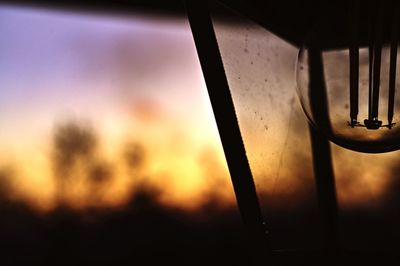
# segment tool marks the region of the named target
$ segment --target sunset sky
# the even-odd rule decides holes
[[[26,199],[36,207],[47,209],[54,206],[56,173],[52,170],[51,159],[53,136],[59,125],[69,122],[85,125],[93,130],[99,139],[99,157],[114,167],[112,184],[103,193],[104,204],[121,204],[134,191],[141,174],[145,176],[144,182],[160,190],[160,202],[190,208],[199,205],[207,193],[214,189],[223,201],[232,202],[232,193],[222,151],[188,23],[182,19],[143,16],[117,17],[94,14],[73,14],[46,10],[22,9],[3,5],[0,9],[0,33],[5,36],[0,43],[0,84],[0,167],[13,169],[14,197]],[[120,159],[124,146],[132,141],[144,147],[146,159],[145,170],[132,177],[126,174]],[[72,183],[70,190],[76,191],[70,198],[71,204],[76,207],[88,205],[89,201],[83,178]],[[212,188],[214,182],[220,186]],[[213,167],[212,171],[206,167]]]
[[[72,13],[42,9],[20,8],[2,5],[0,9],[0,62],[0,173],[4,173],[11,185],[8,197],[25,202],[39,210],[50,210],[59,204],[60,193],[64,193],[62,203],[78,209],[90,206],[122,206],[137,189],[147,186],[156,189],[160,203],[191,210],[199,207],[211,197],[223,205],[235,204],[230,180],[188,22],[184,18],[146,16],[139,14],[130,16]],[[247,22],[232,26],[217,21],[215,28],[249,159],[259,193],[268,196],[268,206],[287,206],[296,208],[300,198],[315,197],[315,192],[307,122],[302,112],[296,95],[294,74],[298,49],[258,26]],[[362,205],[371,201],[378,202],[381,197],[396,181],[393,177],[398,164],[398,152],[376,155],[355,153],[332,145],[339,202],[344,206]],[[90,158],[80,158],[69,175],[66,189],[59,189],[59,181],[66,178],[54,168],[54,138],[62,127],[71,124],[92,133],[98,144]],[[124,161],[123,154],[128,145],[142,149],[142,163],[133,169]],[[107,181],[96,185],[90,182],[87,166],[107,167]],[[347,164],[349,157],[353,159],[353,164]]]

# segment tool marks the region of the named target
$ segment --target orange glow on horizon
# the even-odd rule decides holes
[[[66,206],[78,210],[90,208],[117,208],[125,206],[140,190],[149,189],[159,204],[192,210],[214,201],[216,205],[233,206],[235,202],[232,186],[193,41],[187,21],[169,21],[166,25],[141,18],[79,17],[67,13],[53,14],[48,11],[5,9],[3,16],[10,20],[9,25],[0,24],[0,31],[9,37],[2,42],[0,69],[2,73],[0,83],[5,84],[0,93],[0,184],[8,183],[7,197],[11,200],[22,201],[40,211],[49,211],[59,206]],[[244,25],[229,29],[229,25],[223,25],[218,37],[246,150],[259,194],[266,195],[269,206],[278,205],[284,210],[290,199],[292,206],[315,193],[310,142],[306,120],[296,99],[293,71],[297,50],[271,33]],[[372,198],[376,203],[387,193],[397,167],[398,152],[382,155],[377,164],[378,156],[353,153],[332,145],[338,197],[341,206],[350,207],[370,204]],[[259,55],[254,58],[249,57],[249,52]],[[348,164],[349,157],[356,163]],[[239,35],[243,35],[241,40],[235,40]]]
[[[222,204],[234,204],[233,192],[189,27],[187,21],[173,18],[148,18],[141,16],[123,17],[105,16],[96,14],[78,15],[72,13],[1,6],[2,18],[9,22],[0,26],[0,32],[11,37],[2,43],[0,67],[3,71],[0,81],[4,86],[0,93],[0,182],[8,183],[6,194],[9,199],[26,202],[37,210],[48,211],[60,206],[67,206],[74,209],[122,207],[143,189],[155,190],[151,196],[161,204],[188,209],[198,208],[209,200],[210,194]],[[218,183],[218,188],[209,186]]]

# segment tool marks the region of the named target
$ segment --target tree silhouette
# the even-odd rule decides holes
[[[67,173],[71,168],[78,160],[92,157],[92,156],[97,144],[97,141],[95,136],[91,129],[87,126],[81,125],[75,122],[67,122],[57,128],[53,141],[54,143],[54,158],[55,168],[58,173],[63,175]]]
[[[8,201],[10,192],[12,191],[11,176],[12,178],[13,173],[12,169],[11,169],[7,167],[4,167],[0,169],[0,205],[7,201]]]
[[[127,166],[131,169],[137,169],[142,167],[145,162],[145,149],[142,145],[137,142],[128,142],[130,143],[126,143],[124,148],[123,155],[123,159]]]
[[[53,139],[53,160],[54,174],[56,179],[57,191],[60,205],[61,204],[65,203],[65,196],[71,186],[71,182],[75,181],[83,175],[90,178],[91,177],[90,173],[94,162],[97,145],[97,140],[96,136],[91,128],[85,124],[73,121],[69,121],[60,125],[56,129]],[[93,177],[98,178],[97,174]]]

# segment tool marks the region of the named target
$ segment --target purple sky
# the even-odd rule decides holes
[[[95,14],[77,14],[35,9],[24,9],[0,5],[0,33],[3,37],[0,43],[0,151],[0,167],[13,163],[18,165],[25,193],[40,198],[38,188],[50,191],[48,159],[54,127],[61,122],[70,119],[89,124],[95,128],[101,138],[104,157],[115,158],[116,147],[128,137],[145,143],[152,157],[152,162],[148,169],[149,181],[165,188],[168,200],[182,202],[185,195],[194,198],[199,194],[204,183],[198,159],[201,153],[212,151],[219,165],[223,160],[216,129],[189,26],[186,20],[139,15],[120,17]],[[168,185],[160,184],[160,175],[169,176]],[[220,176],[226,178],[226,168]],[[120,187],[128,185],[121,180]]]

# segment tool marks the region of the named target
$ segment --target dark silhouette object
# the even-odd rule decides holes
[[[324,247],[326,254],[329,258],[329,263],[335,264],[337,255],[337,218],[338,212],[334,174],[332,164],[330,145],[328,139],[310,125],[309,128],[311,139],[313,160],[314,174],[316,181],[317,196],[324,228]],[[309,46],[310,76],[310,86],[309,90],[311,106],[313,115],[317,123],[324,125],[327,130],[331,130],[329,122],[328,105],[324,79],[322,59],[322,51],[317,47]]]
[[[128,167],[132,169],[136,169],[141,167],[143,166],[145,162],[146,156],[145,148],[140,144],[136,142],[130,142],[125,145],[123,153],[123,159],[126,163]]]
[[[322,51],[342,48],[348,46],[347,33],[339,31],[333,32],[325,30],[324,34],[325,38],[318,39],[319,43],[306,43],[310,55],[309,60],[311,81],[309,86],[311,111],[316,120],[325,128],[327,132],[319,132],[310,127],[310,131],[317,193],[320,207],[325,239],[323,249],[315,251],[291,251],[287,250],[270,252],[271,256],[263,263],[275,263],[279,265],[351,265],[355,263],[362,264],[388,263],[395,258],[392,253],[389,257],[384,253],[375,253],[367,257],[367,253],[339,250],[337,241],[338,209],[336,199],[336,193],[329,141],[323,133],[330,135],[331,131],[324,79],[322,59]],[[247,210],[258,210],[258,200],[248,200],[257,196],[251,178],[251,173],[247,173],[247,160],[245,151],[241,149],[242,141],[237,124],[234,107],[231,102],[229,89],[218,49],[207,7],[216,1],[206,1],[201,4],[193,1],[186,1],[189,20],[209,94],[220,135],[224,148],[240,210],[248,231],[263,236],[262,230],[254,230],[253,223],[246,223],[246,218],[257,222],[260,216]],[[224,4],[241,14],[245,14],[268,30],[273,32],[299,47],[303,42],[307,31],[319,7],[331,16],[341,14],[348,6],[347,1],[339,1],[332,3],[325,1],[306,1],[296,2],[251,0],[247,1],[235,0],[229,1],[219,0]],[[375,129],[377,122],[377,104],[379,84],[379,66],[381,41],[378,28],[373,40],[374,60],[370,64],[374,78],[370,87],[372,91],[370,98],[370,118],[365,125],[369,129]],[[350,121],[357,121],[358,105],[357,107],[358,91],[355,85],[358,68],[357,60],[358,56],[354,48],[366,40],[353,40],[351,54]],[[382,4],[377,1],[372,1],[373,7],[372,12],[380,12],[376,8]],[[393,103],[393,92],[389,91],[389,114]],[[345,23],[349,29],[348,21],[340,20],[340,23]],[[390,6],[386,0],[382,5]],[[337,21],[328,21],[328,23],[337,23]],[[391,65],[391,74],[395,73]],[[263,253],[262,248],[256,250]],[[391,38],[396,41],[395,36]],[[393,55],[391,62],[395,59]]]
[[[89,175],[89,179],[93,186],[94,185],[100,185],[102,184],[111,178],[112,174],[112,172],[111,167],[104,162],[100,163],[98,163],[93,165],[90,170]]]
[[[7,263],[11,258],[14,266],[29,262],[43,262],[43,254],[52,254],[47,262],[53,265],[111,265],[127,263],[152,265],[167,264],[200,265],[248,265],[248,258],[243,252],[243,238],[234,233],[240,231],[240,226],[236,226],[236,213],[225,210],[217,213],[198,213],[211,218],[201,224],[197,223],[198,217],[192,219],[177,210],[160,207],[154,200],[154,192],[145,191],[136,195],[126,209],[112,213],[97,213],[90,223],[82,220],[81,214],[60,208],[44,218],[36,215],[28,209],[10,203],[6,211],[2,210],[1,228],[1,240],[2,259]],[[315,1],[294,1],[230,0],[224,2],[253,17],[263,25],[296,44],[300,43],[314,9]],[[239,140],[238,154],[230,154],[244,164],[245,178],[251,189],[240,188],[238,178],[234,188],[244,191],[243,197],[248,198],[250,203],[255,203],[250,209],[254,210],[256,224],[261,220],[253,197],[254,188],[248,170],[238,129],[234,127],[233,142]],[[235,127],[236,123],[233,109],[230,101],[225,78],[219,79],[223,73],[215,44],[215,36],[208,41],[211,48],[211,61],[217,62],[214,77],[222,87],[230,108],[228,116]],[[361,259],[349,253],[344,255],[340,265],[382,265],[387,257],[361,254]],[[310,254],[298,254],[292,257],[288,253],[281,252],[280,258],[286,260],[286,264],[303,264]],[[330,156],[326,152],[326,140],[322,140],[325,147],[319,150],[318,142],[314,147],[320,152],[330,169]],[[108,176],[102,169],[93,171],[100,176]],[[212,26],[207,20],[205,29],[210,30]],[[60,162],[71,162],[66,155]],[[217,122],[222,123],[222,115],[218,115]],[[316,265],[321,265],[325,260],[324,256]],[[226,240],[231,238],[239,241],[235,243]],[[243,205],[239,202],[242,211],[246,211]],[[281,7],[280,12],[276,12],[277,5]],[[196,10],[192,10],[192,14],[196,17]],[[203,59],[209,55],[204,51]],[[65,232],[58,238],[58,232]],[[210,252],[213,248],[218,251],[214,253]],[[77,154],[87,154],[81,152],[79,148]],[[295,7],[287,8],[294,3]],[[228,162],[236,161],[229,158]],[[216,236],[225,236],[221,239]],[[210,73],[212,79],[214,74]]]
[[[366,128],[375,130],[381,127],[388,127],[390,130],[394,125],[393,121],[396,72],[397,51],[398,41],[398,3],[394,1],[386,1],[378,2],[370,1],[367,3],[368,7],[369,19],[368,43],[369,51],[369,89],[368,118],[364,120],[364,125],[362,125],[357,121],[358,105],[358,56],[359,44],[362,38],[358,33],[363,26],[359,17],[360,5],[359,1],[351,1],[352,6],[350,14],[351,18],[350,24],[352,36],[351,35],[350,56],[350,114],[351,120],[349,123],[350,127],[359,126],[365,126]],[[378,119],[381,70],[381,57],[383,42],[384,38],[390,40],[389,86],[388,105],[388,111],[387,115],[388,121],[388,125],[382,125],[382,121]],[[385,37],[386,27],[390,32],[390,36]],[[391,21],[386,22],[388,16]]]
[[[331,161],[331,152],[329,144],[329,141],[311,126],[309,127],[312,143],[314,174],[316,182],[316,187],[318,200],[324,231],[324,253],[327,258],[327,265],[335,265],[337,262],[337,256],[339,247],[337,239],[338,209],[336,195],[336,191],[333,168]]]
[[[399,32],[397,23],[399,8],[397,1],[363,1],[353,0],[348,3],[337,2],[326,6],[321,12],[321,17],[311,29],[300,52],[297,71],[298,90],[301,101],[307,116],[318,129],[328,136],[329,140],[345,148],[366,153],[378,153],[394,151],[400,147],[396,124],[395,100],[397,49]],[[311,75],[302,75],[303,63],[310,67],[312,62],[304,60],[314,50],[319,50],[324,56],[324,60],[319,64],[325,68],[325,87],[320,86],[309,94],[308,85],[301,80],[306,76],[308,81],[315,84],[321,81],[313,81]],[[315,102],[322,105],[327,104],[322,94],[331,95],[328,99],[332,107],[329,111],[329,116],[313,111],[309,101],[313,97],[320,100]],[[381,116],[387,112],[387,123]],[[359,107],[362,113],[366,117],[359,117]],[[343,15],[350,17],[350,19],[342,19]],[[313,71],[324,71],[314,67]],[[345,106],[346,111],[340,107]]]
[[[359,43],[358,39],[359,21],[359,1],[351,1],[349,11],[350,9],[349,16],[350,38],[349,57],[349,66],[350,70],[349,74],[350,84],[350,91],[349,95],[350,99],[350,126],[354,127],[358,122],[357,118],[359,111],[359,76]]]
[[[186,265],[245,265],[248,260],[248,256],[244,242],[244,236],[238,214],[235,209],[209,209],[196,212],[187,212],[177,209],[165,207],[157,203],[156,199],[159,191],[143,185],[124,208],[109,210],[99,210],[95,212],[81,211],[74,211],[62,206],[47,214],[39,214],[22,204],[2,199],[0,206],[0,246],[2,253],[2,265],[22,265],[26,264],[51,265],[157,265],[163,264]]]
[[[53,140],[53,165],[54,175],[57,187],[57,195],[59,199],[58,204],[62,205],[67,203],[65,197],[69,190],[73,186],[72,182],[88,181],[88,185],[91,191],[89,191],[94,202],[99,200],[101,188],[113,177],[113,167],[99,157],[97,149],[97,138],[93,130],[89,127],[81,123],[68,121],[56,127],[56,129]]]
[[[0,202],[1,202],[5,201],[8,197],[9,192],[10,194],[11,187],[10,180],[12,175],[12,171],[11,170],[7,168],[2,168],[4,169],[0,169]]]
[[[68,122],[56,128],[56,130],[53,141],[54,145],[54,160],[55,170],[57,174],[64,175],[68,175],[68,173],[76,162],[81,159],[85,159],[86,160],[93,156],[97,143],[96,138],[94,134],[91,129],[86,126],[80,124],[75,122]]]
[[[209,1],[186,1],[188,16],[196,47],[202,68],[221,140],[236,196],[239,209],[244,223],[251,239],[251,248],[254,252],[254,257],[257,264],[264,263],[265,259],[269,252],[268,233],[264,220],[262,216],[250,167],[247,158],[234,107],[217,42],[208,8]]]

